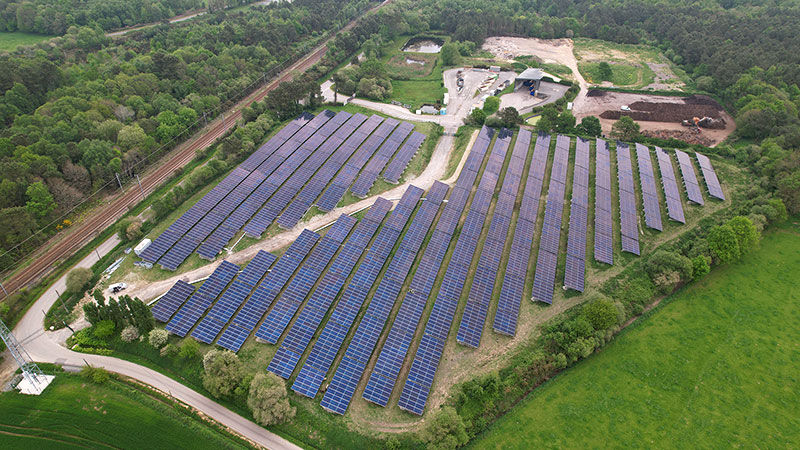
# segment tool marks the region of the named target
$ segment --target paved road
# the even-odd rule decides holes
[[[4,287],[11,294],[46,275],[59,261],[67,258],[87,243],[103,230],[112,224],[143,199],[139,189],[129,185],[125,192],[107,199],[105,203],[64,233],[54,237],[52,245],[44,245],[29,258],[32,262],[3,282]],[[225,134],[230,129],[236,126],[236,122],[241,116],[241,110],[252,102],[261,100],[281,83],[292,80],[295,74],[302,73],[321,60],[327,50],[327,41],[304,57],[280,73],[277,78],[252,93],[223,114],[220,118],[211,122],[188,140],[180,144],[152,167],[140,175],[142,187],[146,195],[154,190],[177,170],[189,163],[196,155],[197,151],[208,147]],[[346,31],[352,29],[358,19],[357,17],[340,31]],[[392,1],[387,0],[369,10],[373,11]]]
[[[194,408],[250,440],[270,449],[280,450],[287,449],[296,450],[300,447],[265,429],[178,382],[151,369],[126,361],[111,357],[78,353],[66,349],[62,344],[69,333],[66,329],[55,332],[43,331],[41,311],[47,311],[57,299],[56,290],[60,292],[64,289],[66,276],[62,276],[36,301],[12,332],[35,361],[52,363],[69,366],[83,367],[86,363],[138,380]],[[102,257],[112,250],[119,242],[116,234],[96,248]],[[98,259],[95,252],[91,252],[89,256],[80,261],[76,267],[91,267]]]

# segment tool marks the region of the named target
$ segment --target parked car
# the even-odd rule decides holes
[[[127,284],[125,283],[116,283],[109,286],[109,290],[110,292],[115,294],[127,288]]]

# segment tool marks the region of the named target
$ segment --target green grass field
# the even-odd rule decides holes
[[[31,33],[17,32],[0,32],[0,51],[14,51],[18,46],[35,44],[52,38],[53,36],[35,34]]]
[[[111,380],[102,385],[92,383],[77,375],[63,373],[58,375],[41,396],[26,396],[13,391],[0,394],[0,447],[7,449],[57,449],[102,448],[137,449],[147,448],[194,449],[249,449],[245,442],[211,427],[184,410],[119,381]]]
[[[637,86],[643,84],[640,80],[641,73],[648,70],[645,66],[624,64],[610,64],[612,71],[612,76],[609,81],[616,86]],[[578,64],[579,70],[588,82],[598,84],[603,81],[601,77],[599,67],[600,63],[590,62]]]
[[[541,387],[472,443],[472,448],[795,448],[800,446],[800,311],[800,283],[795,274],[800,262],[800,228],[795,222],[768,233],[758,249],[739,263],[716,269],[704,279],[670,297],[648,317],[634,325],[597,355],[591,357]]]

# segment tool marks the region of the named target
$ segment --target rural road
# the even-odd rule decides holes
[[[87,243],[103,230],[112,224],[142,200],[141,191],[129,185],[125,192],[111,197],[63,234],[57,236],[48,243],[41,246],[39,250],[29,257],[31,263],[3,281],[4,288],[11,294],[46,275],[58,262],[67,258]],[[276,78],[259,88],[239,102],[218,119],[212,121],[188,140],[178,145],[151,168],[140,174],[142,190],[147,195],[156,189],[159,185],[192,160],[196,155],[197,151],[208,147],[235,126],[243,108],[255,101],[259,101],[265,97],[281,83],[292,80],[296,73],[302,73],[321,60],[327,50],[327,43],[330,38],[301,59],[282,71]],[[358,17],[342,28],[340,32],[352,29],[358,21]],[[387,0],[363,14],[374,11],[391,1]]]
[[[266,448],[277,450],[296,450],[300,447],[269,431],[176,381],[154,370],[123,360],[111,357],[73,352],[64,347],[63,343],[70,332],[65,329],[53,332],[43,330],[41,311],[47,311],[57,300],[56,290],[62,291],[65,287],[66,274],[51,286],[28,311],[12,332],[24,347],[34,361],[58,364],[64,366],[82,367],[87,363],[140,381],[192,407],[248,439]],[[119,241],[115,234],[96,249],[102,257],[113,249]],[[75,267],[90,267],[98,260],[95,252],[91,252],[88,256],[79,262]],[[6,361],[12,360],[7,357]]]

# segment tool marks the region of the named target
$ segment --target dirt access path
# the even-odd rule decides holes
[[[106,198],[98,207],[75,224],[65,233],[57,235],[28,258],[31,263],[4,281],[3,285],[10,295],[45,275],[60,261],[66,259],[117,220],[142,200],[142,193],[133,186],[128,186],[126,192]],[[188,140],[180,144],[147,170],[141,174],[141,186],[146,196],[156,189],[177,170],[189,163],[196,155],[197,151],[208,147],[234,127],[241,116],[241,111],[244,107],[261,100],[281,83],[291,81],[297,74],[301,74],[321,60],[327,50],[327,44],[333,36],[307,55],[285,69],[274,79],[240,101],[217,120],[212,121]],[[363,14],[341,29],[340,32],[349,31],[363,15],[374,11],[392,1],[386,0]]]

